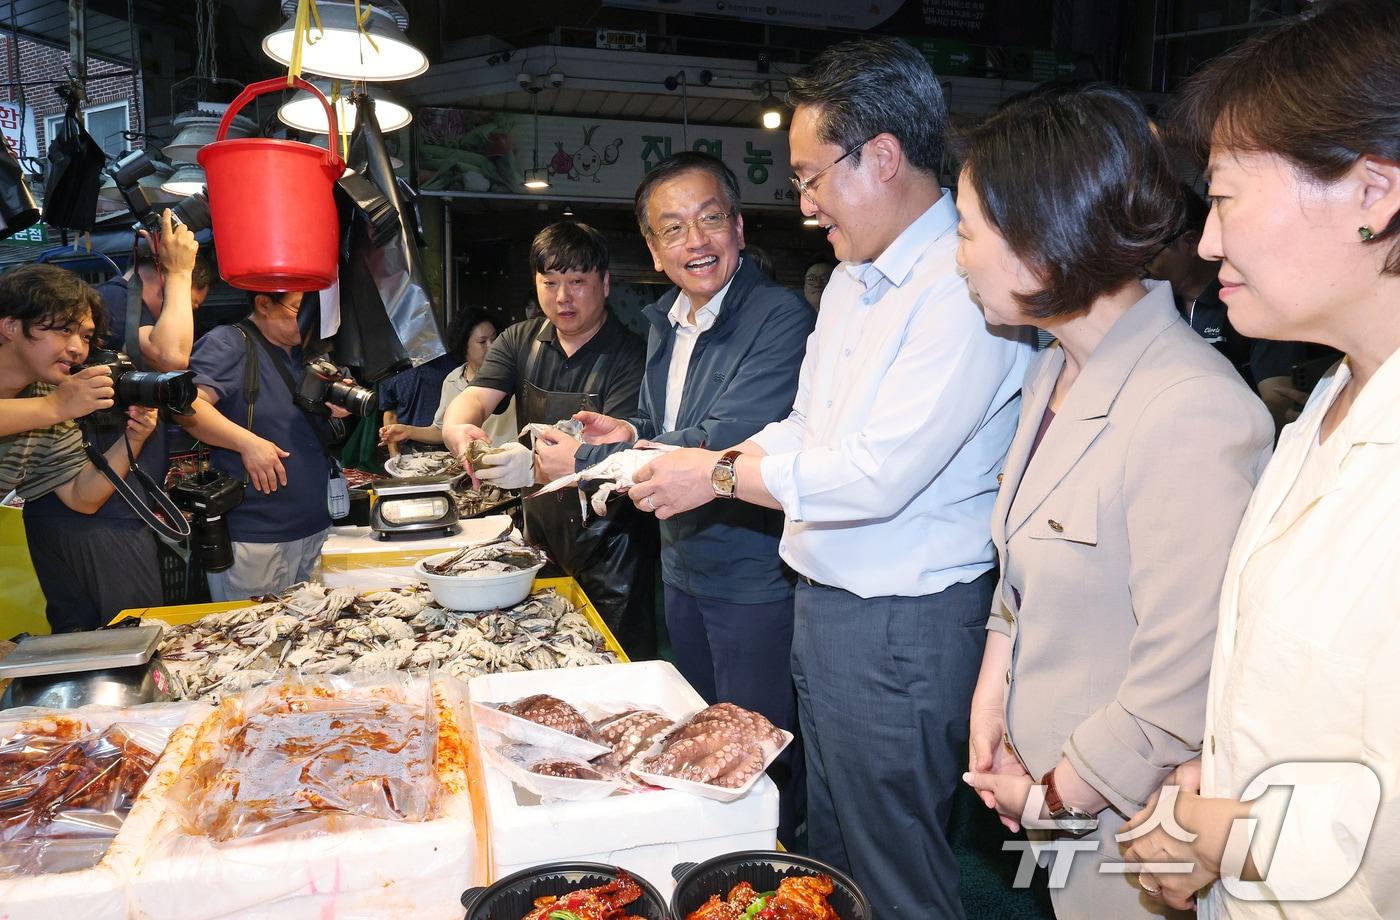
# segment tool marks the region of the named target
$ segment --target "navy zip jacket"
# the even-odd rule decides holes
[[[645,372],[639,403],[639,417],[628,419],[642,439],[720,451],[738,445],[773,421],[785,418],[791,411],[808,337],[814,328],[815,314],[800,294],[767,279],[747,258],[738,267],[712,328],[698,336],[686,378],[675,431],[662,433],[668,372],[675,338],[668,314],[680,293],[675,287],[642,312],[650,324]],[[765,603],[792,596],[792,577],[779,558],[778,544],[783,528],[783,513],[740,501],[720,499],[660,522],[663,579],[668,585],[695,596],[715,598],[732,603]]]

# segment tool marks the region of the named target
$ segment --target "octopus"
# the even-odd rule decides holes
[[[761,908],[753,915],[748,913],[754,902],[764,897],[745,881],[734,886],[726,899],[714,894],[699,908],[685,916],[685,920],[738,920],[750,916],[757,920],[841,920],[826,899],[834,890],[833,880],[825,875],[788,877],[781,880],[776,891],[769,894]]]
[[[603,772],[586,764],[570,760],[542,760],[531,764],[528,768],[529,772],[539,775],[575,779],[590,780],[602,780],[607,779]]]
[[[728,788],[738,788],[762,771],[767,757],[785,743],[784,735],[765,717],[729,703],[721,703],[701,711],[667,736],[659,753],[644,762],[647,772]]]
[[[634,709],[609,716],[594,723],[593,727],[603,742],[612,748],[611,754],[603,755],[608,763],[620,769],[634,769],[633,760],[650,749],[653,743],[674,727],[674,723],[662,714],[651,711]]]
[[[534,899],[534,909],[524,916],[521,920],[545,920],[556,913],[571,912],[580,920],[645,920],[626,912],[626,906],[641,897],[642,889],[626,871],[619,868],[616,879],[603,885],[576,891],[560,896],[549,895]]]
[[[512,703],[500,706],[501,711],[592,742],[597,742],[598,737],[589,722],[570,704],[547,694],[535,694]]]

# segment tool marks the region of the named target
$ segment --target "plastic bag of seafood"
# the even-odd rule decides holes
[[[760,772],[746,793],[727,803],[672,789],[654,788],[639,794],[615,794],[597,801],[549,801],[519,785],[491,759],[486,761],[485,779],[491,821],[493,877],[499,878],[522,869],[558,861],[585,860],[618,865],[652,882],[668,896],[673,885],[671,869],[677,862],[699,862],[717,855],[747,849],[772,849],[776,842],[778,795],[774,783]],[[652,754],[676,724],[705,709],[705,702],[668,662],[652,661],[549,671],[493,674],[473,679],[469,685],[473,705],[513,704],[538,694],[545,694],[570,704],[613,749],[603,757],[627,765]],[[478,735],[489,731],[478,722]]]
[[[607,501],[614,493],[623,494],[635,484],[634,475],[663,453],[679,449],[678,445],[653,444],[649,443],[644,447],[626,449],[610,455],[603,460],[579,472],[558,478],[543,486],[534,494],[541,495],[572,486],[578,487],[581,507],[585,514],[590,506],[599,517],[607,515]],[[601,482],[600,486],[592,493],[591,497],[586,497],[582,486],[583,482]]]
[[[13,709],[0,714],[0,879],[0,914],[10,920],[52,920],[56,917],[96,920],[125,918],[126,890],[157,812],[151,798],[170,784],[169,761],[182,759],[193,737],[194,728],[210,710],[202,704],[180,703],[125,708],[89,706],[74,710]]]
[[[468,717],[462,684],[447,678],[392,675],[290,679],[225,700],[201,726],[196,742],[180,767],[181,780],[164,795],[162,814],[130,891],[133,918],[293,918],[402,916],[456,918],[459,891],[485,878],[485,821],[475,749],[465,733]]]

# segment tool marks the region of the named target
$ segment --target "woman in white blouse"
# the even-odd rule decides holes
[[[1199,252],[1221,262],[1220,280],[1231,323],[1246,336],[1322,343],[1344,351],[1345,359],[1318,385],[1300,419],[1285,429],[1242,522],[1227,568],[1213,662],[1202,761],[1178,771],[1174,830],[1166,791],[1129,823],[1128,859],[1151,864],[1138,876],[1146,892],[1180,908],[1198,899],[1203,917],[1367,919],[1400,916],[1400,5],[1393,0],[1329,0],[1308,16],[1259,36],[1210,65],[1188,89],[1180,112],[1187,137],[1209,148],[1210,215]],[[1170,862],[1190,871],[1165,871]]]
[[[384,426],[380,431],[380,443],[393,444],[408,440],[431,444],[443,444],[442,427],[444,413],[455,397],[467,388],[476,375],[499,332],[497,325],[485,309],[472,307],[459,311],[450,323],[445,343],[449,354],[460,355],[463,363],[447,375],[442,385],[440,400],[432,424],[428,426],[415,426],[397,423]],[[514,405],[507,404],[505,408],[489,417],[483,428],[493,443],[498,446],[514,441],[519,433]]]

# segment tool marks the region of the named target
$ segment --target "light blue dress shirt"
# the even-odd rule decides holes
[[[1026,328],[989,327],[955,266],[957,210],[946,188],[941,198],[872,262],[840,264],[824,293],[815,332],[809,340],[793,410],[787,419],[770,424],[752,438],[766,453],[760,469],[767,490],[781,503],[786,519],[780,554],[799,574],[863,597],[929,595],[978,576],[994,567],[989,521],[998,488],[997,478],[1017,424],[1021,383],[1033,353]]]

